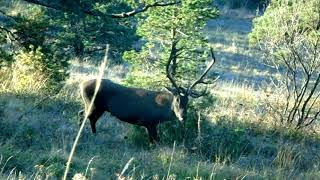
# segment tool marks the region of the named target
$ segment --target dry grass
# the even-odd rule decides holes
[[[269,75],[270,71],[261,67],[258,63],[249,63],[256,60],[254,53],[243,45],[246,31],[239,32],[232,35],[232,31],[228,32],[221,29],[228,29],[230,23],[238,20],[223,19],[228,17],[222,17],[225,24],[220,26],[220,30],[209,32],[218,37],[231,38],[229,43],[226,39],[221,39],[220,45],[215,43],[220,63],[216,69],[221,73],[232,72],[223,76],[210,91],[213,96],[208,102],[203,99],[198,102],[206,105],[201,110],[200,123],[196,129],[201,132],[200,137],[196,139],[187,139],[185,144],[177,142],[174,151],[172,143],[164,142],[155,147],[151,147],[147,144],[146,131],[139,132],[131,125],[117,120],[106,113],[102,119],[97,122],[98,133],[96,137],[92,135],[87,124],[80,139],[68,179],[196,179],[317,179],[320,175],[320,138],[320,134],[307,131],[296,132],[284,127],[276,127],[265,101],[280,97],[282,93],[253,82],[261,79],[256,77]],[[30,94],[14,94],[7,88],[6,81],[1,81],[0,100],[0,153],[3,157],[0,163],[0,179],[58,179],[62,177],[72,144],[78,130],[78,120],[77,113],[81,108],[80,98],[78,90],[78,83],[84,79],[96,77],[99,68],[89,63],[73,60],[71,68],[71,75],[58,95],[45,101],[32,109],[42,99],[38,96]],[[127,70],[124,66],[107,68],[104,78],[111,78],[119,83]],[[239,59],[232,59],[238,54],[245,54]],[[3,163],[11,156],[13,157],[5,164]],[[19,119],[26,111],[30,112]],[[247,82],[243,81],[247,77]],[[237,81],[240,77],[242,81]]]
[[[267,121],[264,101],[267,93],[263,90],[251,85],[240,84],[236,82],[219,82],[211,91],[216,100],[204,111],[206,116],[202,118],[201,131],[201,146],[194,146],[190,147],[177,144],[174,155],[172,145],[163,144],[153,148],[144,145],[140,146],[131,140],[132,136],[128,135],[136,133],[131,125],[118,121],[107,114],[97,124],[98,132],[97,136],[93,136],[87,128],[80,140],[74,162],[71,167],[71,173],[70,178],[79,179],[83,178],[102,179],[106,177],[124,179],[160,179],[164,178],[173,179],[189,178],[196,179],[233,179],[250,178],[257,179],[274,178],[279,179],[295,177],[299,179],[317,177],[319,170],[319,156],[315,153],[319,151],[319,143],[317,139],[313,140],[306,136],[290,139],[283,130],[275,131],[272,122]],[[74,95],[78,91],[76,81],[69,80],[64,88],[56,98],[48,101],[24,116],[21,120],[17,120],[18,115],[28,109],[35,104],[35,97],[17,97],[13,95],[2,95],[0,99],[2,109],[1,126],[0,140],[5,143],[0,145],[0,154],[7,158],[13,156],[4,169],[3,177],[13,179],[21,174],[22,179],[36,179],[34,174],[43,178],[61,177],[73,139],[77,131],[77,111],[81,108],[79,97]],[[237,158],[229,159],[233,152],[225,152],[227,148],[236,149],[241,146],[243,142],[250,144],[249,153],[241,153]],[[213,149],[213,156],[206,155],[205,149]],[[166,176],[171,162],[171,166],[169,176]],[[125,167],[124,175],[119,176]],[[292,166],[294,170],[286,170]],[[126,135],[130,139],[123,139]],[[136,141],[143,141],[146,139],[139,139]],[[127,162],[131,163],[126,167]],[[134,138],[142,138],[138,136]]]

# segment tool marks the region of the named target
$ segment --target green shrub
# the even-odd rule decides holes
[[[15,60],[11,68],[12,72],[12,82],[11,87],[14,91],[19,92],[30,93],[45,92],[49,92],[54,90],[59,84],[67,75],[65,64],[57,62],[49,56],[46,56],[42,51],[39,46],[36,50],[31,46],[30,51],[26,50],[25,51],[21,51],[15,56]]]
[[[20,51],[19,53],[15,58],[15,63],[14,63],[12,68],[13,78],[13,85],[12,83],[13,89],[14,89],[18,91],[27,91],[36,92],[41,90],[47,86],[48,82],[48,76],[45,71],[44,60],[45,62],[44,54],[38,49],[35,51],[26,52]]]
[[[13,59],[13,55],[11,54],[10,54],[2,49],[0,49],[0,68],[6,67],[10,65],[12,63]]]
[[[249,36],[249,40],[250,44],[259,47],[265,54],[265,59],[268,64],[272,65],[280,76],[273,76],[273,81],[276,82],[273,88],[275,93],[280,95],[266,101],[273,114],[275,122],[299,129],[316,124],[320,114],[320,73],[320,62],[319,57],[320,53],[318,44],[320,39],[319,26],[320,0],[300,1],[293,1],[278,0],[272,2],[263,16],[259,17],[254,20],[254,27],[252,32]]]

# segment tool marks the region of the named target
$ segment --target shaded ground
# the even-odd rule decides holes
[[[275,69],[262,63],[262,58],[263,54],[255,49],[249,47],[248,39],[248,35],[251,31],[252,27],[252,22],[254,15],[244,11],[236,11],[230,10],[227,12],[222,12],[221,16],[208,22],[206,29],[207,37],[215,50],[218,61],[216,64],[214,71],[218,72],[222,81],[233,81],[250,85],[260,85],[266,82],[269,82],[269,75],[275,73]]]
[[[134,126],[119,121],[106,115],[98,121],[97,128],[98,135],[92,135],[88,123],[81,137],[71,168],[69,179],[76,173],[86,174],[93,179],[115,179],[125,169],[124,176],[136,179],[167,179],[167,174],[171,174],[169,179],[196,179],[200,177],[204,179],[241,179],[245,177],[251,179],[278,179],[308,179],[316,177],[319,172],[319,138],[305,137],[299,135],[295,137],[289,134],[281,133],[282,130],[270,129],[261,124],[238,119],[231,119],[227,116],[214,113],[208,113],[208,121],[201,121],[201,134],[199,139],[187,138],[184,145],[180,142],[172,149],[175,130],[171,124],[161,127],[161,138],[163,142],[158,146],[150,147],[144,130],[137,130]],[[17,118],[35,104],[34,97],[16,97],[9,94],[0,96],[1,111],[0,122],[0,154],[3,158],[0,163],[0,167],[3,171],[0,175],[0,179],[13,179],[20,172],[29,179],[45,179],[46,175],[50,179],[60,179],[64,171],[64,166],[71,148],[78,127],[76,114],[80,107],[78,103],[66,101],[62,98],[52,99],[37,107],[30,113],[26,114],[20,119]],[[217,106],[208,107],[208,112],[221,111],[222,102],[216,102]],[[234,117],[240,117],[241,110],[247,108],[242,106],[234,109],[237,113]],[[135,158],[132,163],[127,164],[131,158]],[[3,164],[8,158],[8,162]]]

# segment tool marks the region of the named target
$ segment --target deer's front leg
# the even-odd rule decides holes
[[[150,125],[146,127],[148,131],[149,137],[150,142],[154,143],[155,142],[159,142],[160,139],[159,138],[157,132],[156,125]]]

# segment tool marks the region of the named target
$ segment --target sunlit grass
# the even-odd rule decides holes
[[[213,96],[213,100],[205,108],[200,109],[201,117],[201,136],[193,142],[177,144],[173,154],[173,144],[161,144],[155,147],[151,147],[140,141],[145,141],[147,134],[143,131],[139,137],[132,125],[119,121],[107,113],[97,122],[98,134],[93,136],[87,123],[72,165],[70,179],[118,179],[177,179],[316,179],[320,176],[319,131],[313,132],[305,131],[297,132],[284,126],[278,127],[272,117],[267,105],[267,100],[273,103],[277,100],[283,102],[283,92],[266,85],[260,86],[250,81],[246,83],[235,80],[228,81],[221,79],[214,86],[210,87],[210,92]],[[99,67],[92,63],[71,60],[70,76],[65,82],[64,86],[55,97],[42,102],[38,95],[21,92],[13,93],[7,83],[11,83],[9,73],[0,74],[0,143],[0,153],[3,157],[0,163],[0,179],[60,179],[62,175],[73,140],[78,128],[78,120],[77,113],[82,107],[79,94],[79,82],[96,77]],[[232,72],[240,77],[269,76],[270,72],[264,69],[251,69],[252,65],[247,63],[258,58],[248,49],[244,43],[245,34],[218,31],[227,38],[229,33],[230,42],[213,43],[217,52],[221,50],[226,53],[217,53],[218,60],[216,70],[220,68],[221,72]],[[121,83],[127,68],[123,66],[108,67],[104,77]],[[252,57],[235,60],[236,54],[240,54]],[[239,149],[244,151],[243,146],[246,152],[235,152]],[[145,79],[153,74],[145,74]],[[7,164],[3,163],[11,157]],[[171,161],[169,177],[168,170]]]
[[[267,120],[264,101],[268,93],[269,99],[280,94],[262,89],[253,85],[234,82],[219,81],[210,91],[216,99],[209,108],[203,123],[214,124],[212,131],[205,130],[206,126],[202,126],[202,146],[208,149],[220,146],[220,150],[211,157],[205,156],[196,150],[189,149],[181,145],[177,146],[173,157],[170,178],[177,179],[183,178],[202,179],[235,179],[247,178],[262,179],[269,178],[282,179],[288,177],[314,178],[319,174],[318,157],[314,153],[318,151],[317,145],[305,144],[304,140],[297,143],[288,141],[289,145],[282,145],[281,139],[286,135],[274,136],[273,123]],[[26,111],[35,104],[35,97],[23,98],[12,96],[1,96],[2,112],[4,120],[0,125],[8,127],[0,132],[0,138],[6,143],[0,146],[0,153],[7,157],[16,156],[6,168],[2,176],[14,179],[18,174],[27,179],[35,174],[40,177],[50,177],[61,176],[66,159],[73,139],[71,135],[77,131],[77,112],[81,106],[78,91],[78,82],[75,76],[66,81],[66,85],[60,92],[58,97],[47,102],[24,116],[21,121],[17,121],[18,115]],[[79,149],[75,158],[76,164],[72,170],[72,177],[79,178],[84,176],[89,161],[95,156],[91,163],[87,177],[102,179],[106,177],[117,177],[130,159],[134,158],[123,177],[130,179],[148,178],[161,179],[166,176],[172,152],[172,145],[162,145],[155,148],[145,148],[138,146],[132,141],[124,139],[133,126],[119,121],[107,115],[97,123],[99,131],[98,136],[93,136],[88,128],[79,143]],[[229,160],[230,153],[226,155],[224,151],[226,147],[219,145],[219,141],[215,141],[217,145],[206,142],[215,136],[222,141],[229,141],[235,145],[246,137],[250,142],[250,154],[244,154],[236,159]],[[42,155],[31,160],[24,158],[28,154],[21,154],[22,150],[29,146],[34,153]],[[306,162],[310,162],[310,167],[305,170],[301,167]],[[286,166],[296,167],[292,170],[286,170]],[[233,133],[233,135],[224,139],[229,133]],[[304,146],[305,152],[298,148]],[[19,128],[13,128],[19,123]],[[8,132],[12,138],[7,137]],[[38,139],[35,143],[32,139]]]

